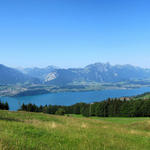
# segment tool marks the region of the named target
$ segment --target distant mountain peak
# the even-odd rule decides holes
[[[62,85],[71,84],[77,82],[77,83],[84,82],[95,82],[102,83],[119,82],[130,81],[128,80],[150,79],[150,69],[148,69],[137,67],[130,65],[112,65],[109,63],[101,63],[97,62],[99,63],[90,64],[83,68],[75,68],[61,69],[55,66],[48,66],[44,68],[37,68],[39,67],[31,68],[26,68],[21,70],[21,72],[15,69],[7,67],[2,64],[0,64],[0,84],[4,83],[6,84],[17,83],[32,82],[33,80],[38,82],[38,80],[41,81],[46,84]]]
[[[52,65],[50,65],[45,68],[49,69],[51,68],[58,69],[59,69],[59,67]]]
[[[39,79],[35,79],[24,74],[16,69],[14,69],[9,67],[3,66],[5,65],[0,65],[0,84],[11,84],[24,83],[28,83],[26,82],[34,83],[32,82],[36,83],[40,80]]]
[[[125,81],[143,79],[150,78],[150,69],[144,69],[139,67],[135,67],[131,65],[112,65],[109,63],[96,63],[88,65],[86,67],[82,68],[60,69],[56,69],[54,73],[58,75],[54,77],[54,76],[53,72],[49,74],[50,79],[53,79],[51,80],[46,80],[47,82],[55,84],[62,84],[62,83],[66,84],[70,84],[74,82],[100,82],[98,83],[107,82],[123,82]]]

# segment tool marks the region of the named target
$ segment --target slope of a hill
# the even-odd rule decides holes
[[[15,69],[7,67],[3,65],[0,65],[0,84],[3,85],[11,84],[24,83],[39,83],[39,79],[33,78],[26,75]]]
[[[109,83],[126,82],[130,82],[134,84],[147,84],[143,81],[149,81],[150,77],[150,69],[148,69],[137,67],[130,65],[112,65],[108,63],[94,63],[96,64],[92,64],[85,66],[87,67],[79,68],[67,68],[69,69],[60,68],[53,66],[49,66],[45,68],[29,68],[21,69],[22,73],[24,73],[29,76],[38,78],[43,81],[43,83],[47,84],[58,85],[66,85],[70,84],[73,85],[77,83],[78,84],[82,84],[83,82],[88,83],[94,82],[95,83]],[[149,83],[150,82],[146,83],[149,84]]]
[[[147,99],[145,100],[150,99],[150,92],[148,92],[143,94],[133,97],[135,98],[133,99]]]
[[[96,63],[87,66],[83,68],[79,68],[63,69],[57,69],[47,75],[46,82],[46,83],[58,85],[61,84],[61,85],[68,84],[72,84],[76,82],[78,83],[85,82],[107,83],[123,82],[125,81],[132,82],[134,83],[136,80],[140,80],[140,81],[142,85],[142,80],[150,79],[150,69],[146,69],[129,65],[116,65],[114,66],[107,63],[106,64],[100,63]]]
[[[27,150],[73,150],[126,150],[149,150],[150,146],[150,119],[148,118],[82,118],[73,117],[48,115],[40,113],[15,112],[4,111],[0,111],[0,150],[5,150],[3,149],[12,150],[16,150],[20,149]]]
[[[38,78],[42,80],[45,80],[48,74],[52,72],[56,69],[58,69],[58,67],[53,66],[49,66],[45,68],[37,68],[39,67],[31,68],[25,68],[21,70],[20,71],[25,74],[32,77]]]

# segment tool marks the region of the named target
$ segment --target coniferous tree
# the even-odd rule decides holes
[[[55,114],[58,115],[64,115],[65,114],[65,110],[63,108],[59,108],[56,112]]]

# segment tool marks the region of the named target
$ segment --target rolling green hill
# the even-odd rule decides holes
[[[150,92],[148,92],[143,94],[133,97],[136,99],[150,99]]]
[[[62,116],[50,115],[39,113],[16,112],[4,111],[0,111],[0,150],[78,150],[139,150],[149,150],[150,146],[150,118],[89,118],[85,118],[81,116],[78,117],[74,116],[66,117],[68,116]]]

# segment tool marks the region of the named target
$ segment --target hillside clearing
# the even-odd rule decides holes
[[[95,118],[88,118],[72,116],[69,117],[65,116],[61,116],[51,115],[39,113],[17,112],[4,111],[0,111],[0,150],[53,150],[89,150],[150,150],[150,119],[148,118]]]

